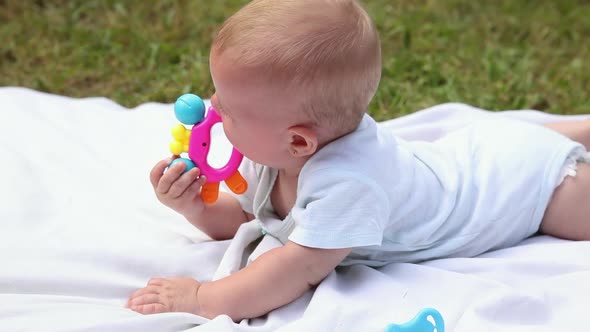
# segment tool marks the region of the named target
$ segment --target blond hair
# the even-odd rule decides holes
[[[342,135],[355,129],[360,121],[376,91],[381,75],[381,51],[378,33],[367,13],[356,0],[254,0],[225,21],[215,38],[212,47],[212,54],[228,54],[237,64],[256,68],[275,77],[280,76],[292,88],[304,87],[301,109],[313,125],[333,129],[335,135]]]

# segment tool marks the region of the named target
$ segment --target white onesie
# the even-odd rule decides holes
[[[264,233],[272,235],[282,242],[291,241],[304,246],[319,248],[354,248],[341,265],[362,264],[379,266],[392,262],[415,262],[443,257],[470,257],[490,250],[514,245],[537,232],[552,192],[561,179],[563,167],[569,156],[576,158],[586,152],[582,145],[541,126],[490,114],[485,119],[453,132],[434,142],[404,141],[366,115],[356,131],[329,144],[316,153],[304,166],[299,177],[296,202],[288,216],[280,222],[270,203],[270,194],[277,175],[276,170],[245,160],[240,169],[249,184],[247,194],[237,196],[244,210],[255,215]]]

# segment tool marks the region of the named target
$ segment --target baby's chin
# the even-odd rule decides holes
[[[288,161],[275,159],[274,158],[268,159],[270,158],[264,158],[264,156],[253,156],[251,157],[247,155],[243,156],[248,159],[257,164],[276,169],[284,169],[289,168],[293,166],[293,163]]]

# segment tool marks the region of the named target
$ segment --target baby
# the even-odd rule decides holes
[[[409,142],[396,137],[365,113],[380,81],[381,61],[379,36],[369,16],[355,0],[254,0],[224,22],[213,43],[210,55],[211,74],[216,91],[210,100],[221,116],[226,137],[246,157],[240,169],[251,187],[243,197],[222,193],[216,204],[204,205],[198,192],[206,180],[196,168],[184,173],[182,163],[165,170],[171,159],[160,161],[149,174],[158,199],[215,240],[231,239],[242,224],[256,219],[263,233],[276,237],[285,245],[265,253],[243,269],[221,280],[204,283],[188,278],[155,278],[131,296],[126,306],[143,314],[176,311],[189,312],[209,318],[225,313],[235,320],[257,317],[294,300],[322,281],[338,265],[363,264],[376,267],[395,262],[416,262],[443,257],[468,257],[512,245],[539,232],[572,240],[590,240],[590,204],[581,203],[590,195],[590,172],[586,150],[590,143],[590,122],[557,123],[542,127],[491,114],[482,122],[473,123],[434,142]]]

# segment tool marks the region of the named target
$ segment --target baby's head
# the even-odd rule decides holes
[[[236,107],[243,108],[246,102],[252,106],[248,116],[260,116],[260,120],[269,120],[278,131],[278,127],[303,126],[314,132],[320,146],[355,129],[359,123],[377,89],[381,72],[381,60],[379,36],[369,16],[355,0],[254,0],[228,19],[223,25],[214,40],[211,51],[211,70],[216,89],[216,97],[230,115]],[[244,90],[241,102],[235,95],[241,95],[239,90]],[[230,98],[233,105],[229,105]]]

